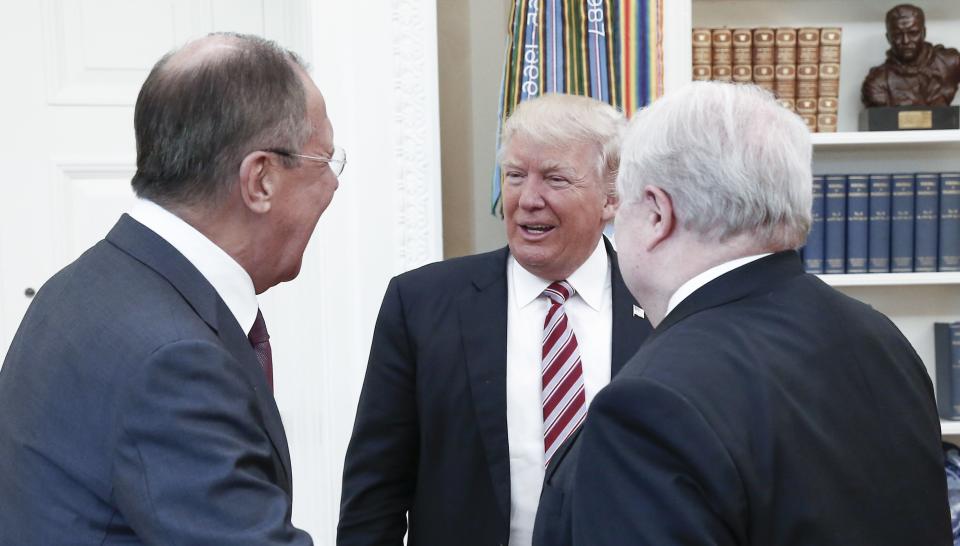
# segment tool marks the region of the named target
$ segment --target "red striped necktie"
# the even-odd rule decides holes
[[[578,343],[564,310],[564,304],[575,292],[567,281],[558,281],[550,285],[543,293],[550,301],[544,324],[542,355],[542,400],[544,431],[545,465],[548,465],[554,453],[563,443],[584,421],[586,414],[586,406],[582,367]]]
[[[263,369],[266,376],[267,381],[272,393],[273,387],[272,352],[269,341],[269,335],[261,312],[259,309],[255,321],[248,335],[248,338],[256,354],[258,360]]]

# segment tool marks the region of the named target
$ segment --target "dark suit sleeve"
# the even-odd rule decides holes
[[[650,379],[619,378],[598,394],[592,404],[582,434],[572,504],[574,545],[596,546],[646,544],[661,546],[681,545],[722,546],[747,543],[740,525],[745,508],[744,494],[738,474],[726,450],[697,409],[677,393]]]
[[[370,355],[353,431],[345,460],[341,509],[337,540],[338,546],[375,545],[402,545],[407,526],[406,516],[411,504],[415,485],[418,456],[418,425],[415,392],[416,365],[407,330],[398,282],[395,278],[388,286],[374,332]]]
[[[240,365],[224,348],[205,341],[182,341],[160,347],[127,378],[127,388],[118,418],[117,456],[112,475],[113,495],[122,515],[146,545],[309,545],[313,543],[307,534],[291,526],[291,499],[278,485],[272,447],[251,386],[237,370]]]

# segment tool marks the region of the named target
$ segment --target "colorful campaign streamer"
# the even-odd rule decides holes
[[[663,0],[515,0],[511,13],[509,35],[498,111],[501,126],[519,102],[548,93],[568,93],[588,96],[607,102],[621,110],[628,116],[661,95],[663,90],[663,58],[662,54]],[[498,165],[494,174],[492,188],[492,212],[500,211],[501,174]]]

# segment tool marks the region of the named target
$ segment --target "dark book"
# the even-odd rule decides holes
[[[951,323],[935,323],[935,357],[936,397],[938,412],[941,418],[952,420],[960,420],[960,321]]]
[[[933,272],[937,271],[938,253],[939,202],[939,174],[920,173],[915,175],[916,184],[914,250],[914,272]]]
[[[846,237],[846,273],[865,273],[869,270],[867,266],[869,231],[869,177],[865,175],[848,175],[847,180],[847,188],[846,211],[847,216]]]
[[[913,272],[914,266],[914,222],[915,200],[915,178],[913,174],[893,174],[892,179],[891,222],[891,272]]]
[[[939,232],[938,271],[960,271],[960,173],[941,173],[939,190]]]
[[[825,193],[825,176],[819,175],[813,177],[812,189],[813,193],[812,204],[812,219],[811,226],[803,253],[803,257],[805,269],[808,273],[819,274],[824,272],[824,241]]]
[[[886,273],[890,271],[890,247],[891,224],[890,218],[891,202],[891,174],[871,175],[869,179],[869,202],[868,273]]]
[[[824,272],[830,274],[845,273],[846,215],[846,175],[826,175],[825,180],[825,222],[824,226],[825,240],[824,247],[825,265]]]

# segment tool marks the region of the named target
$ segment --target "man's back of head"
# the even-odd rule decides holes
[[[772,95],[756,86],[709,82],[695,82],[663,97],[633,117],[624,139],[618,185],[622,205],[617,216],[616,234],[626,280],[646,309],[647,303],[634,289],[667,297],[686,280],[712,267],[740,257],[797,248],[804,243],[811,221],[811,143],[808,129],[799,117],[778,105]],[[642,276],[630,273],[642,268]]]

